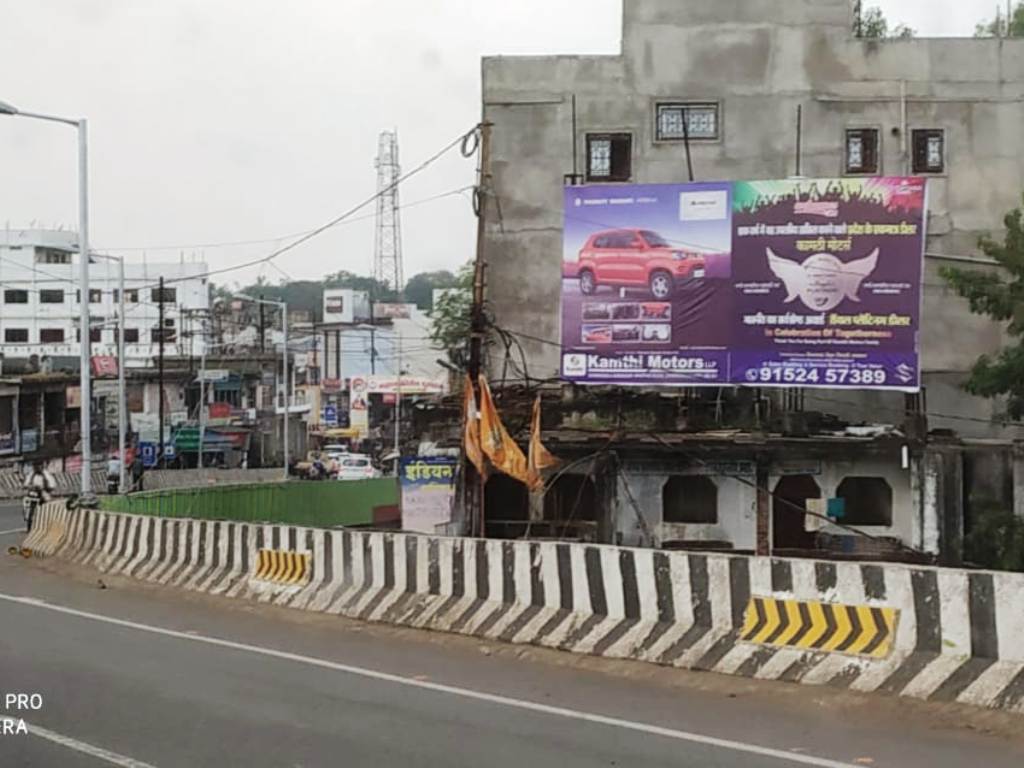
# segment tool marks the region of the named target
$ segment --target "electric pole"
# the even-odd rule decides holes
[[[478,176],[475,194],[478,223],[471,311],[471,327],[468,371],[470,380],[468,385],[478,392],[482,360],[482,350],[486,327],[483,309],[486,262],[484,255],[486,228],[486,215],[491,192],[490,141],[491,123],[486,120],[479,125],[480,144],[479,149]],[[485,479],[476,471],[469,471],[472,463],[466,460],[466,477],[472,476],[474,493],[467,494],[467,498],[472,499],[476,514],[471,516],[471,534],[485,536]]]
[[[265,352],[265,331],[264,296],[261,292],[259,298],[260,302],[258,306],[259,310],[259,342],[261,354]]]
[[[159,350],[158,354],[159,424],[159,441],[156,454],[158,468],[162,467],[164,460],[164,424],[165,418],[164,395],[164,341],[165,337],[164,316],[165,299],[164,290],[164,278],[162,275],[159,279],[158,318],[158,338]]]

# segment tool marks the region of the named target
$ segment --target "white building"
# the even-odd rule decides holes
[[[80,354],[80,314],[78,236],[73,231],[35,230],[0,230],[0,351],[5,361],[36,358],[42,366],[48,358],[57,364],[74,366]],[[130,367],[150,366],[157,355],[162,333],[165,356],[201,354],[202,344],[198,314],[210,308],[206,264],[194,263],[125,263],[126,366]],[[90,266],[89,305],[93,356],[117,355],[117,327],[119,303],[118,263],[95,256]],[[159,327],[161,300],[164,312],[163,328]],[[164,294],[160,296],[159,281],[162,276],[165,282]]]

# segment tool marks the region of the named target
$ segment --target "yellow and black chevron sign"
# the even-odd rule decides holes
[[[311,575],[311,559],[309,553],[300,553],[289,551],[262,549],[258,551],[255,574],[253,575],[255,579],[288,585],[294,585],[307,583]]]
[[[811,601],[783,600],[754,596],[748,604],[740,640],[765,645],[861,655],[876,658],[886,658],[892,649],[898,615],[898,609],[859,605],[849,605]]]

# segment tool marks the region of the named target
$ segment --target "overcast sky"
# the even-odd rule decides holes
[[[302,0],[3,0],[0,6],[0,99],[29,110],[90,118],[92,244],[99,249],[131,248],[129,258],[155,262],[202,256],[214,269],[241,263],[273,251],[276,241],[225,247],[209,244],[277,238],[316,227],[373,194],[377,178],[373,162],[381,129],[398,128],[403,168],[407,171],[473,125],[479,116],[479,56],[492,53],[614,53],[619,49],[621,0]],[[75,143],[70,128],[20,119],[0,118],[0,226],[76,226]],[[464,193],[402,210],[406,276],[428,269],[455,268],[472,257],[474,222]],[[373,250],[372,205],[363,219],[340,226],[285,255],[276,262],[289,277],[315,278],[340,269],[369,274]],[[983,0],[885,0],[879,2],[892,22],[904,21],[925,35],[969,35],[982,12]],[[404,206],[472,184],[472,164],[454,152],[401,188]],[[283,274],[272,267],[246,269],[214,280],[248,282],[261,273],[275,283]]]

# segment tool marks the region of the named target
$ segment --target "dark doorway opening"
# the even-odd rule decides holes
[[[790,475],[780,479],[773,492],[772,505],[773,549],[813,549],[815,544],[815,535],[805,531],[806,501],[810,498],[821,498],[821,490],[814,478],[810,475]]]

